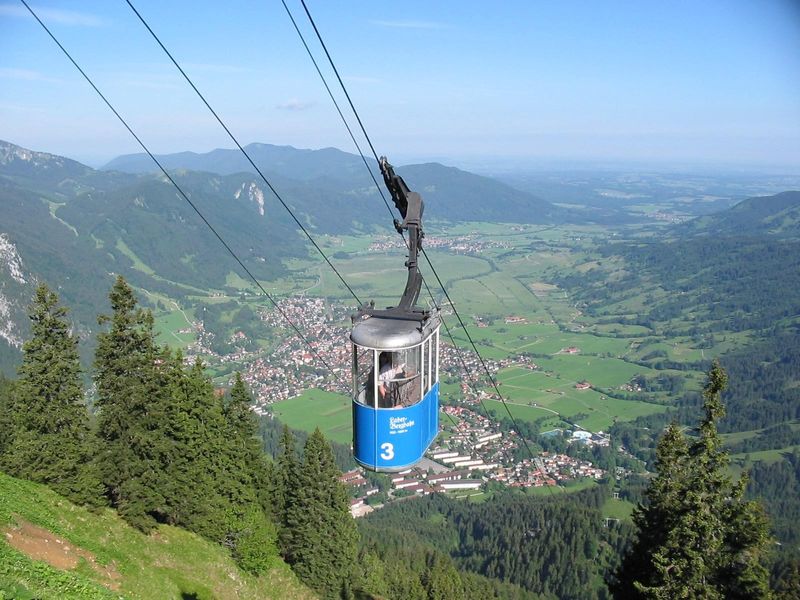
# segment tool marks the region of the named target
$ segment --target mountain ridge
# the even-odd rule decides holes
[[[769,236],[779,238],[800,238],[800,192],[791,190],[768,196],[759,196],[746,199],[725,210],[696,218],[675,227],[676,234],[688,236],[705,235],[740,236]]]
[[[567,219],[567,212],[532,194],[516,189],[498,180],[434,162],[397,166],[396,171],[405,178],[412,189],[421,193],[433,217],[448,220],[462,220],[458,211],[464,211],[464,220],[501,220],[502,215],[515,214],[515,218],[548,221]],[[335,148],[307,149],[259,143],[248,144],[245,149],[269,180],[276,175],[300,182],[310,183],[340,191],[344,182],[349,191],[362,190],[378,198],[372,179],[366,171],[361,157]],[[166,169],[186,169],[226,175],[256,172],[239,150],[218,148],[206,153],[184,152],[156,156]],[[145,153],[121,155],[100,168],[140,174],[157,171],[152,161]],[[383,178],[374,166],[369,165],[374,177],[380,184]],[[501,199],[499,209],[486,200],[490,197]]]
[[[25,268],[29,284],[16,283],[5,268],[0,269],[0,334],[0,366],[10,375],[19,356],[18,341],[26,337],[28,325],[25,311],[37,281],[47,281],[70,307],[81,338],[91,339],[96,328],[96,315],[108,311],[106,294],[116,273],[124,275],[135,287],[181,299],[190,288],[226,290],[229,273],[241,270],[214,236],[162,174],[96,170],[65,157],[26,149],[0,140],[0,230]],[[286,273],[285,260],[308,257],[312,251],[289,214],[257,175],[240,171],[226,175],[185,169],[179,166],[169,174],[260,281],[269,281]],[[261,145],[292,167],[287,172],[267,169],[269,180],[311,235],[386,232],[391,228],[380,198],[360,158],[335,149],[301,151]],[[489,178],[434,163],[404,167],[398,170],[425,197],[427,221],[504,221],[512,214],[515,221],[551,223],[563,219],[564,213],[552,205]],[[314,167],[303,172],[304,181],[288,176],[300,171],[305,159]],[[345,177],[348,169],[358,173],[352,178]],[[343,161],[349,165],[343,172],[338,167]]]

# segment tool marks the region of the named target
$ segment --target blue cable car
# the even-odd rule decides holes
[[[438,433],[439,386],[439,335],[440,319],[437,311],[416,307],[422,280],[416,264],[423,235],[421,227],[423,203],[419,194],[411,192],[384,157],[380,161],[382,175],[404,222],[395,220],[394,224],[399,233],[408,232],[408,277],[403,295],[398,306],[378,310],[373,304],[362,306],[353,317],[352,341],[353,391],[352,405],[354,458],[363,467],[373,471],[394,472],[411,467],[421,459]]]

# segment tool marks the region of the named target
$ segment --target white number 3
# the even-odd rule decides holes
[[[383,444],[379,447],[384,451],[380,455],[381,458],[385,460],[391,460],[394,456],[394,451],[393,444],[388,442]]]

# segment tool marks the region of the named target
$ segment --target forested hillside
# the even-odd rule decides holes
[[[602,582],[605,573],[617,565],[621,551],[629,541],[632,530],[625,524],[605,528],[600,508],[610,495],[609,488],[601,487],[565,496],[535,497],[512,493],[495,496],[491,503],[477,504],[433,496],[416,501],[396,503],[364,519],[359,528],[365,540],[381,557],[417,555],[427,548],[445,553],[464,570],[513,583],[540,598],[609,598]]]
[[[69,305],[86,346],[82,350],[87,365],[96,331],[94,318],[104,304],[104,293],[116,274],[122,274],[137,288],[179,300],[199,290],[238,294],[242,289],[231,284],[230,277],[248,277],[167,179],[150,168],[138,174],[94,170],[74,161],[0,141],[0,305],[9,307],[0,313],[0,371],[11,374],[19,359],[19,342],[28,333],[24,312],[33,292],[33,285],[22,285],[6,272],[6,254],[17,257],[24,281],[48,281]],[[185,164],[180,156],[166,166],[175,168],[172,177],[257,279],[268,281],[287,274],[286,260],[309,257],[309,242],[267,185],[255,174],[227,168],[214,157]],[[312,234],[344,235],[355,232],[389,231],[381,200],[359,158],[333,149],[314,151],[272,148],[266,155],[269,182]],[[425,217],[459,221],[503,218],[512,213],[519,222],[546,223],[566,218],[564,212],[550,204],[491,179],[435,164],[408,167],[409,182],[432,198]],[[186,171],[185,166],[206,168],[218,172]]]
[[[621,315],[622,322],[641,325],[656,332],[672,335],[683,333],[712,333],[772,328],[785,319],[800,315],[800,298],[794,291],[800,288],[800,242],[740,237],[711,237],[659,242],[612,244],[601,249],[599,259],[590,263],[586,272],[557,276],[553,279],[570,291],[589,313],[601,319],[615,313],[615,304],[631,296],[643,295],[645,301],[643,309],[635,314]],[[621,259],[624,265],[621,269],[616,259]]]
[[[746,236],[768,235],[780,238],[790,238],[797,239],[800,235],[800,191],[788,191],[776,195],[750,198],[739,203],[727,210],[692,220],[677,229],[682,235]]]
[[[748,489],[749,497],[763,497],[773,520],[773,531],[789,553],[794,553],[792,542],[800,536],[797,520],[786,516],[797,514],[800,504],[797,494],[777,494],[776,486],[793,489],[797,480],[792,454],[800,442],[797,426],[800,421],[800,396],[797,385],[800,361],[799,333],[800,245],[793,239],[781,239],[758,224],[780,218],[796,201],[797,193],[787,193],[768,198],[755,198],[719,215],[720,223],[733,223],[727,231],[736,232],[735,238],[716,235],[686,237],[664,241],[614,243],[601,248],[597,262],[587,263],[586,273],[554,276],[580,303],[581,308],[601,321],[625,323],[645,328],[640,338],[645,345],[654,335],[666,341],[689,338],[702,348],[726,343],[730,349],[719,357],[731,380],[723,396],[729,414],[719,424],[738,469],[753,470]],[[677,389],[673,405],[666,412],[614,425],[610,433],[652,466],[655,446],[653,431],[659,431],[673,419],[688,425],[703,402],[699,393]],[[657,369],[704,369],[708,361],[680,362],[669,358],[667,351],[661,348],[645,355],[641,364]],[[629,302],[641,302],[641,309],[633,313],[625,309]],[[746,214],[742,222],[730,220],[739,213]],[[754,233],[760,236],[741,237],[741,233]],[[682,225],[673,231],[686,233]]]

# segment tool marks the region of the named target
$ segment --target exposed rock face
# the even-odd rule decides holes
[[[13,346],[19,348],[22,344],[22,340],[16,324],[19,318],[19,313],[24,312],[25,308],[20,301],[15,300],[29,283],[29,278],[24,273],[22,260],[15,246],[6,234],[0,234],[0,337]]]

